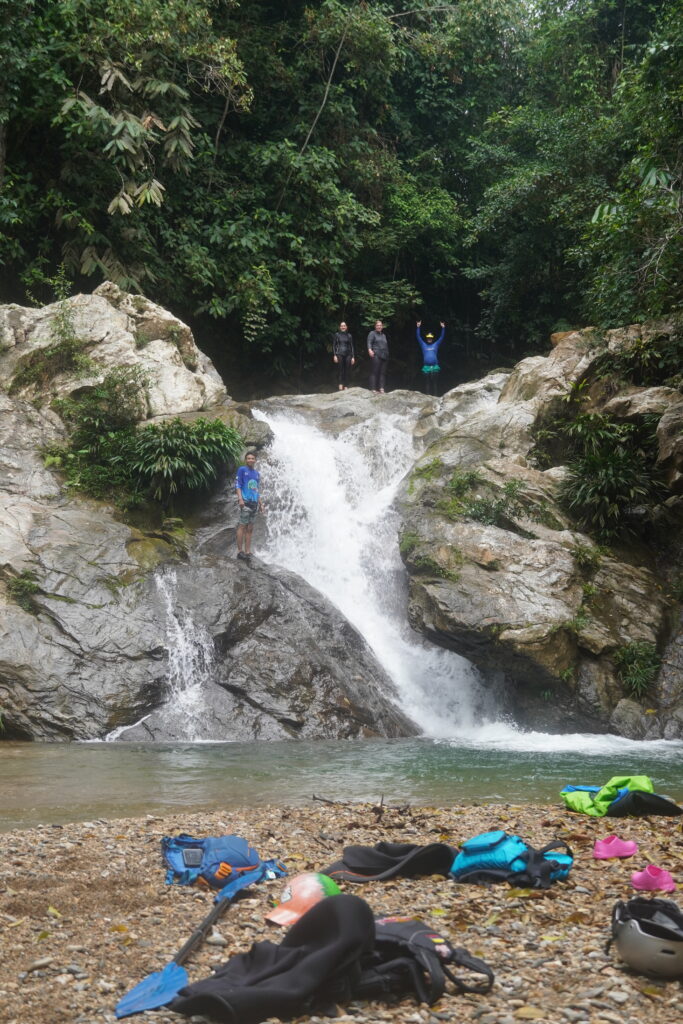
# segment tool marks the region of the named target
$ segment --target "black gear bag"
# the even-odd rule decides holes
[[[462,948],[454,947],[446,938],[418,919],[395,915],[375,920],[375,949],[364,956],[361,962],[362,975],[353,993],[355,999],[383,999],[414,994],[418,1002],[431,1005],[443,995],[448,978],[460,993],[486,994],[494,982],[494,974],[489,965]],[[449,965],[462,967],[475,974],[481,975],[483,980],[472,984],[464,981],[453,973]]]

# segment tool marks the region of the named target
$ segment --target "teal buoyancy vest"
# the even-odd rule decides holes
[[[456,882],[467,882],[482,883],[508,881],[511,885],[529,888],[548,888],[553,882],[566,879],[573,864],[573,855],[566,843],[557,839],[537,850],[530,846],[517,835],[510,835],[500,829],[475,836],[463,843],[460,851],[455,858],[449,874]],[[566,853],[555,853],[560,848],[564,848]]]

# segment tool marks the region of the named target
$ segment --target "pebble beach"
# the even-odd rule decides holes
[[[0,834],[0,930],[3,938],[0,971],[0,1021],[13,1024],[111,1024],[117,1001],[149,973],[163,969],[211,908],[211,896],[191,887],[167,886],[159,848],[161,837],[186,832],[199,836],[235,833],[249,840],[264,858],[281,857],[291,874],[320,869],[340,857],[344,846],[388,841],[424,844],[442,841],[454,846],[480,832],[501,827],[539,848],[557,837],[569,843],[576,859],[568,880],[543,891],[455,884],[440,876],[341,886],[365,899],[376,914],[411,913],[491,965],[497,979],[488,996],[447,994],[433,1006],[418,1005],[411,999],[393,1003],[354,1003],[338,1009],[337,1022],[516,1024],[520,1020],[549,1024],[673,1024],[683,1019],[683,984],[679,981],[662,981],[636,974],[605,949],[614,901],[634,895],[630,874],[652,862],[669,870],[680,887],[671,897],[683,908],[683,826],[680,818],[597,819],[571,813],[561,806],[473,805],[436,808],[314,802],[298,807],[268,807],[43,826]],[[263,938],[280,941],[284,932],[263,919],[268,909],[280,899],[282,879],[250,887],[247,896],[232,906],[186,965],[191,982],[208,976],[214,967]],[[630,859],[600,861],[592,859],[593,842],[613,833],[639,843],[638,853]],[[144,1024],[172,1024],[188,1019],[163,1009],[129,1018]],[[300,1021],[328,1021],[328,1017],[303,1017]]]

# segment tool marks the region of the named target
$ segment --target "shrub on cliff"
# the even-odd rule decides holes
[[[199,419],[193,423],[184,423],[178,418],[158,425],[151,425],[128,435],[128,442],[121,455],[115,457],[113,462],[122,461],[133,480],[150,490],[154,499],[166,506],[177,492],[198,490],[206,487],[215,479],[221,463],[233,463],[239,458],[243,445],[242,438],[235,429],[218,420]]]
[[[634,512],[638,508],[645,510],[645,520],[662,497],[663,487],[655,469],[657,449],[656,440],[656,417],[645,416],[639,423],[616,422],[599,413],[580,413],[574,420],[560,423],[544,433],[554,441],[561,440],[568,450],[568,473],[560,488],[560,501],[581,527],[603,540],[613,539],[624,531],[633,532],[635,528]]]
[[[629,695],[638,698],[643,697],[655,679],[661,665],[661,659],[654,644],[646,641],[633,641],[617,649],[614,655],[614,659],[618,674]]]
[[[96,498],[114,500],[121,507],[128,508],[141,504],[149,497],[167,507],[176,494],[207,488],[216,478],[222,464],[234,465],[242,450],[243,440],[235,428],[217,420],[200,419],[190,424],[177,419],[139,429],[122,423],[119,429],[105,429],[111,425],[105,409],[97,405],[97,398],[89,395],[83,411],[75,402],[64,417],[76,427],[67,446],[51,446],[45,453],[45,463],[64,472],[67,486]],[[128,417],[122,412],[124,422]]]

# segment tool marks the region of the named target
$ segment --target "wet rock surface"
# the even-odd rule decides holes
[[[192,516],[190,529],[173,520],[137,527],[125,522],[109,505],[68,494],[57,474],[44,467],[42,448],[66,438],[66,428],[52,407],[54,399],[82,393],[100,383],[113,367],[137,365],[149,381],[141,419],[217,417],[237,427],[247,445],[262,449],[271,435],[266,424],[253,418],[249,407],[232,402],[210,361],[196,347],[189,327],[155,304],[105,283],[93,293],[68,300],[72,326],[89,360],[83,372],[57,373],[48,379],[15,378],[35,353],[55,345],[60,303],[43,309],[0,306],[0,381],[6,388],[0,395],[0,700],[4,738],[50,740],[99,738],[129,725],[125,740],[176,740],[189,738],[183,713],[177,714],[172,682],[183,684],[193,665],[179,658],[178,643],[192,644],[193,633],[209,641],[213,663],[202,694],[203,738],[219,740],[411,735],[415,726],[396,708],[394,687],[361,637],[328,601],[293,574],[271,569],[256,559],[250,567],[235,560],[234,526],[238,515],[231,479],[226,479]],[[161,575],[171,587],[171,609],[157,581]]]
[[[337,435],[381,413],[386,416],[411,414],[416,417],[423,415],[426,410],[433,411],[438,404],[437,400],[417,392],[398,390],[385,395],[374,395],[366,389],[355,387],[341,393],[282,396],[267,399],[256,403],[259,409],[271,413],[283,413],[298,415],[315,425],[324,432]]]
[[[197,348],[188,327],[157,305],[107,283],[93,293],[68,300],[73,325],[88,361],[81,373],[56,373],[49,381],[15,378],[35,354],[53,345],[60,304],[40,309],[0,306],[0,541],[0,701],[7,738],[67,739],[96,737],[140,721],[126,738],[179,739],[178,725],[163,708],[169,695],[171,648],[168,614],[153,575],[164,566],[176,566],[178,615],[209,635],[218,655],[208,703],[216,739],[411,734],[412,726],[396,709],[390,681],[358,634],[310,587],[257,561],[249,574],[234,559],[235,503],[228,480],[199,509],[187,510],[186,528],[125,524],[107,505],[70,496],[42,460],[41,449],[66,437],[52,401],[93,389],[114,366],[137,366],[149,381],[141,419],[217,417],[234,424],[267,465],[270,429],[247,404],[232,402],[209,359]],[[507,676],[507,710],[523,725],[552,730],[587,729],[643,738],[683,737],[683,681],[677,607],[648,553],[635,545],[606,551],[574,528],[556,500],[565,468],[537,469],[532,458],[535,431],[565,407],[569,390],[589,378],[604,355],[660,327],[635,326],[600,337],[592,330],[554,335],[553,350],[454,389],[440,399],[405,390],[375,396],[360,387],[325,395],[287,396],[254,403],[258,411],[300,415],[334,438],[380,417],[393,418],[413,440],[416,464],[398,492],[401,551],[410,579],[409,612],[411,626],[435,643],[456,650],[497,681]],[[623,420],[658,415],[659,466],[672,492],[661,515],[672,536],[682,537],[683,400],[673,388],[633,388],[604,402],[604,411]],[[615,667],[615,653],[633,641],[656,645],[663,657],[662,673],[644,698],[625,692]],[[477,520],[456,510],[453,478],[471,473],[479,477],[467,492],[487,514]],[[264,540],[256,530],[255,551]]]
[[[539,847],[557,837],[571,845],[576,859],[568,880],[543,891],[455,884],[438,876],[341,887],[363,897],[377,915],[397,913],[418,916],[457,945],[486,960],[496,974],[490,995],[456,995],[452,989],[431,1008],[408,999],[392,1003],[359,1002],[340,1007],[336,1018],[309,1016],[299,1020],[434,1024],[439,1021],[505,1024],[536,1020],[542,1024],[675,1024],[683,1011],[683,991],[679,981],[662,981],[636,973],[605,949],[614,902],[634,895],[629,876],[650,861],[668,869],[680,885],[683,880],[683,839],[678,819],[591,819],[554,806],[489,805],[418,808],[314,803],[304,807],[276,807],[80,823],[4,833],[0,838],[3,860],[0,882],[0,926],[3,932],[3,956],[0,965],[1,1018],[9,1024],[113,1024],[115,1003],[147,975],[164,967],[211,908],[210,897],[191,888],[165,886],[159,847],[160,837],[186,831],[195,835],[239,834],[249,839],[263,857],[282,856],[291,874],[320,869],[339,857],[345,845],[390,841],[420,844],[443,841],[455,846],[483,830],[502,828]],[[284,881],[256,885],[218,921],[212,941],[203,943],[187,964],[191,982],[203,978],[232,955],[265,938],[280,942],[285,932],[264,922],[264,915],[279,898]],[[639,853],[628,859],[596,862],[591,855],[594,841],[613,832],[639,843]],[[141,1024],[168,1024],[186,1019],[163,1009],[138,1015]]]
[[[200,698],[201,736],[203,740],[268,740],[413,735],[417,730],[392,701],[395,692],[391,680],[384,674],[362,637],[326,599],[294,574],[266,565],[254,556],[249,566],[206,557],[193,564],[175,568],[177,592],[182,594],[183,605],[192,610],[192,621],[209,631],[215,659]],[[185,724],[170,701],[121,735],[124,741],[151,740],[181,740],[186,737]]]
[[[0,626],[0,700],[7,739],[93,739],[146,718],[142,724],[126,732],[124,739],[187,739],[169,689],[170,663],[177,655],[178,631],[185,632],[190,647],[197,632],[208,637],[216,652],[202,694],[207,719],[202,734],[205,739],[342,738],[364,735],[410,735],[415,729],[393,704],[393,687],[364,641],[329,602],[294,575],[269,568],[255,558],[250,567],[236,561],[232,531],[222,523],[198,532],[208,551],[179,558],[174,534],[161,532],[151,537],[115,521],[106,509],[71,502],[50,509],[24,497],[6,502],[2,533],[7,579],[29,568],[38,582],[29,611],[7,597]],[[173,616],[145,559],[153,566],[173,567]]]
[[[509,374],[494,373],[482,381],[454,389],[420,419],[427,446],[399,491],[398,503],[402,520],[401,550],[410,578],[410,619],[412,626],[435,642],[454,649],[485,671],[503,671],[511,683],[510,701],[516,720],[525,725],[555,731],[574,729],[616,732],[635,738],[682,737],[681,678],[676,657],[675,603],[651,555],[641,546],[623,544],[607,549],[576,529],[558,503],[558,487],[567,472],[561,465],[543,471],[535,466],[533,449],[537,432],[565,407],[572,386],[587,382],[607,350],[614,351],[657,328],[633,327],[600,338],[591,330],[560,335],[550,356],[525,359]],[[605,403],[604,413],[624,420],[658,414],[659,463],[676,489],[681,431],[679,394],[672,388],[635,388]],[[615,655],[626,645],[636,642],[668,650],[658,682],[636,700],[625,690],[616,669]],[[673,544],[683,525],[677,497],[673,496],[664,510]]]

